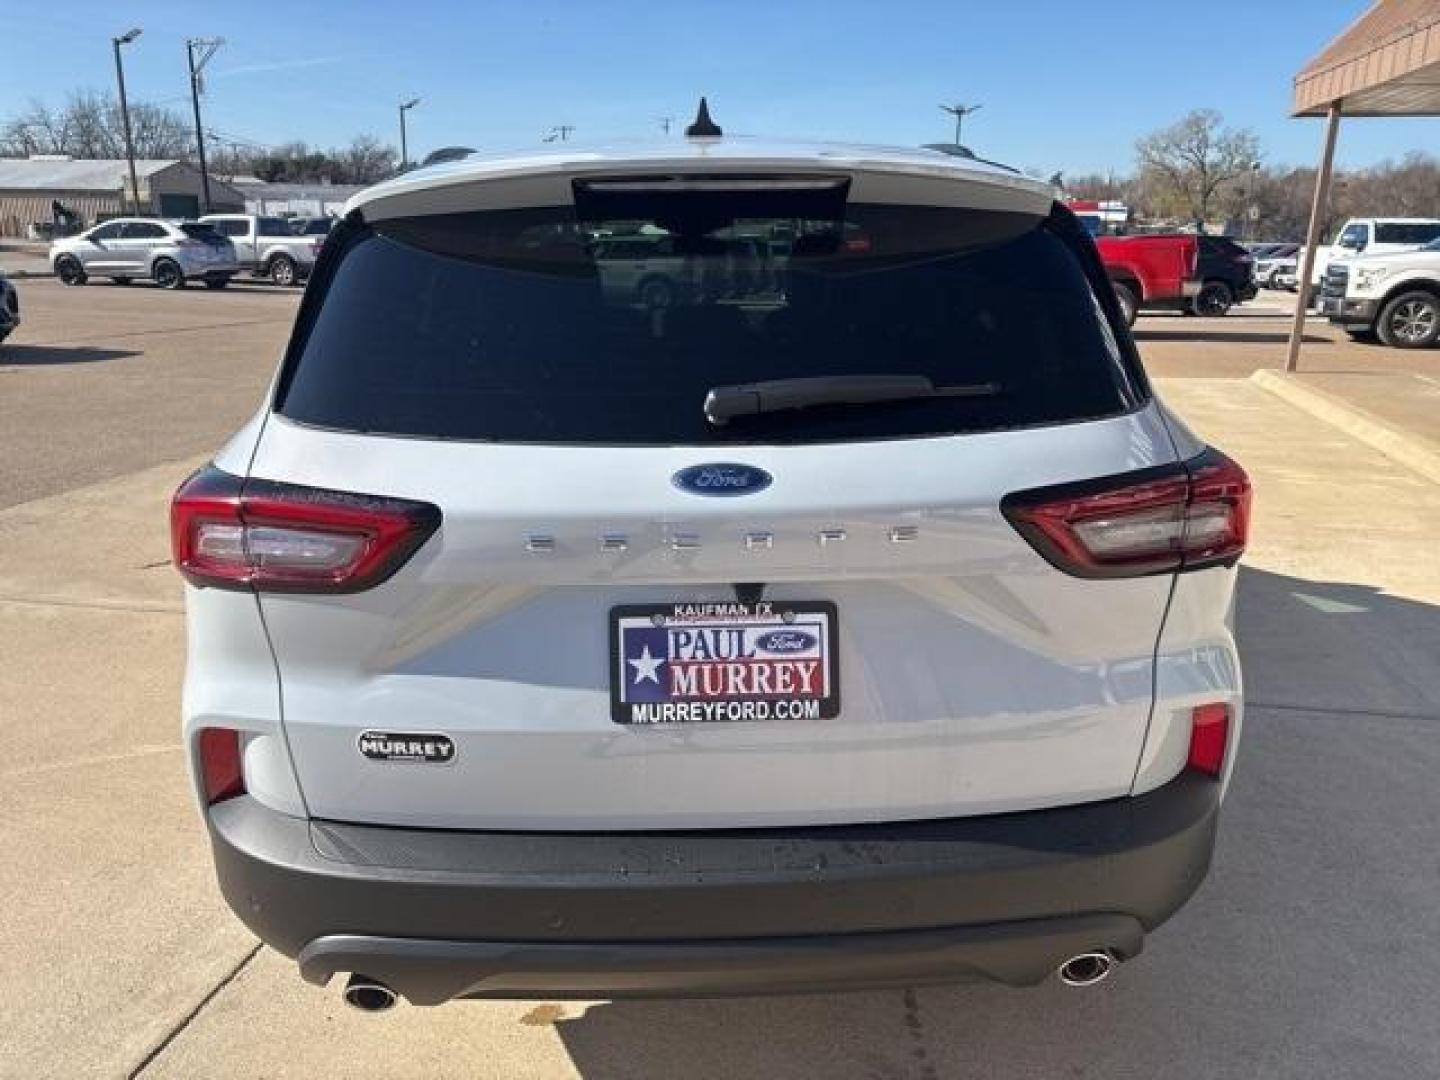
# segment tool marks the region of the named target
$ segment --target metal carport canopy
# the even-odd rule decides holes
[[[1440,0],[1378,0],[1295,76],[1292,117],[1325,117],[1327,121],[1322,155],[1317,175],[1298,288],[1297,306],[1288,347],[1286,370],[1296,370],[1311,289],[1311,280],[1322,212],[1328,201],[1335,143],[1341,117],[1440,116]]]

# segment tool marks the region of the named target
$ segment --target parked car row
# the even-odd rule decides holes
[[[1254,277],[1257,287],[1271,289],[1279,287],[1275,280],[1277,273],[1284,267],[1294,265],[1300,245],[1293,243],[1267,243],[1250,245],[1249,250],[1255,261]]]
[[[1336,262],[1349,262],[1361,256],[1374,256],[1413,251],[1421,248],[1440,237],[1440,218],[1350,218],[1340,230],[1333,242],[1317,250],[1311,273],[1312,287],[1318,291],[1326,282],[1328,269]],[[1256,280],[1263,287],[1295,291],[1298,287],[1299,270],[1306,249],[1300,244],[1261,244],[1250,247],[1257,260]]]
[[[304,282],[312,269],[325,238],[323,234],[296,235],[284,219],[240,214],[213,214],[190,222],[149,218],[115,218],[76,235],[57,240],[50,247],[49,260],[58,280],[69,286],[83,285],[92,277],[107,277],[119,284],[148,279],[163,288],[178,289],[195,280],[214,290],[226,287],[242,271],[287,286]]]

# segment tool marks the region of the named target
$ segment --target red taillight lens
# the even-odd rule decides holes
[[[194,585],[295,592],[353,592],[368,588],[389,578],[440,525],[440,510],[427,503],[254,480],[246,481],[211,466],[198,471],[182,485],[172,501],[171,524],[174,564]]]
[[[233,729],[206,728],[199,731],[198,744],[201,776],[206,804],[211,805],[245,793],[239,732]]]
[[[1075,576],[1094,578],[1139,576],[1233,563],[1244,550],[1248,529],[1251,492],[1248,477],[1236,463],[1214,449],[1186,462],[1118,476],[1015,493],[1002,500],[1001,511],[1042,556],[1057,568]]]
[[[1230,710],[1226,704],[1208,704],[1194,708],[1192,712],[1192,730],[1187,764],[1191,768],[1219,778],[1223,769],[1229,734]]]

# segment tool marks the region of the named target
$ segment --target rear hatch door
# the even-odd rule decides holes
[[[1076,239],[1030,204],[1017,208],[866,203],[844,181],[797,198],[762,189],[734,197],[669,188],[524,211],[470,210],[348,224],[331,239],[251,469],[253,478],[426,501],[442,511],[442,526],[392,579],[355,595],[262,595],[262,610],[282,676],[285,728],[310,813],[326,818],[459,828],[647,829],[873,821],[999,812],[1120,796],[1131,787],[1150,714],[1153,654],[1172,580],[1167,576],[1087,581],[1055,569],[1001,515],[1008,492],[1163,465],[1176,456],[1158,411],[1099,308]],[[888,374],[924,375],[936,387],[994,387],[993,392],[793,408],[712,422],[703,410],[711,391],[763,381]],[[697,284],[651,306],[632,291],[607,287],[597,249],[620,232],[666,237]],[[444,760],[404,754],[404,742],[435,734],[454,744]]]

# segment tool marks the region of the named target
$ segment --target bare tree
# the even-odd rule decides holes
[[[1173,125],[1145,136],[1136,143],[1137,161],[1142,179],[1153,192],[1157,202],[1198,222],[1206,222],[1218,207],[1218,197],[1227,185],[1248,173],[1259,154],[1258,140],[1248,129],[1226,129],[1220,114],[1214,110],[1204,109],[1191,112]]]
[[[394,174],[397,158],[395,149],[369,136],[357,136],[347,148],[325,151],[314,149],[301,141],[265,148],[233,144],[218,151],[215,157],[215,171],[220,175],[253,175],[270,182],[359,184],[370,184]]]
[[[190,158],[195,148],[193,129],[179,114],[150,103],[138,103],[130,106],[130,116],[135,153],[137,157],[154,159],[175,158]],[[121,131],[118,105],[112,104],[112,112],[109,117],[110,131]]]
[[[10,156],[28,156],[34,154],[64,154],[77,158],[121,159],[125,154],[122,120],[117,100],[111,95],[87,91],[73,93],[61,110],[34,100],[25,112],[0,125],[0,153]],[[130,108],[135,155],[139,158],[172,158],[188,156],[192,143],[190,128],[179,114],[152,104],[138,102]]]
[[[344,182],[355,184],[371,184],[394,174],[396,166],[396,154],[394,148],[384,144],[372,136],[356,136],[347,148],[333,155],[343,167]]]

